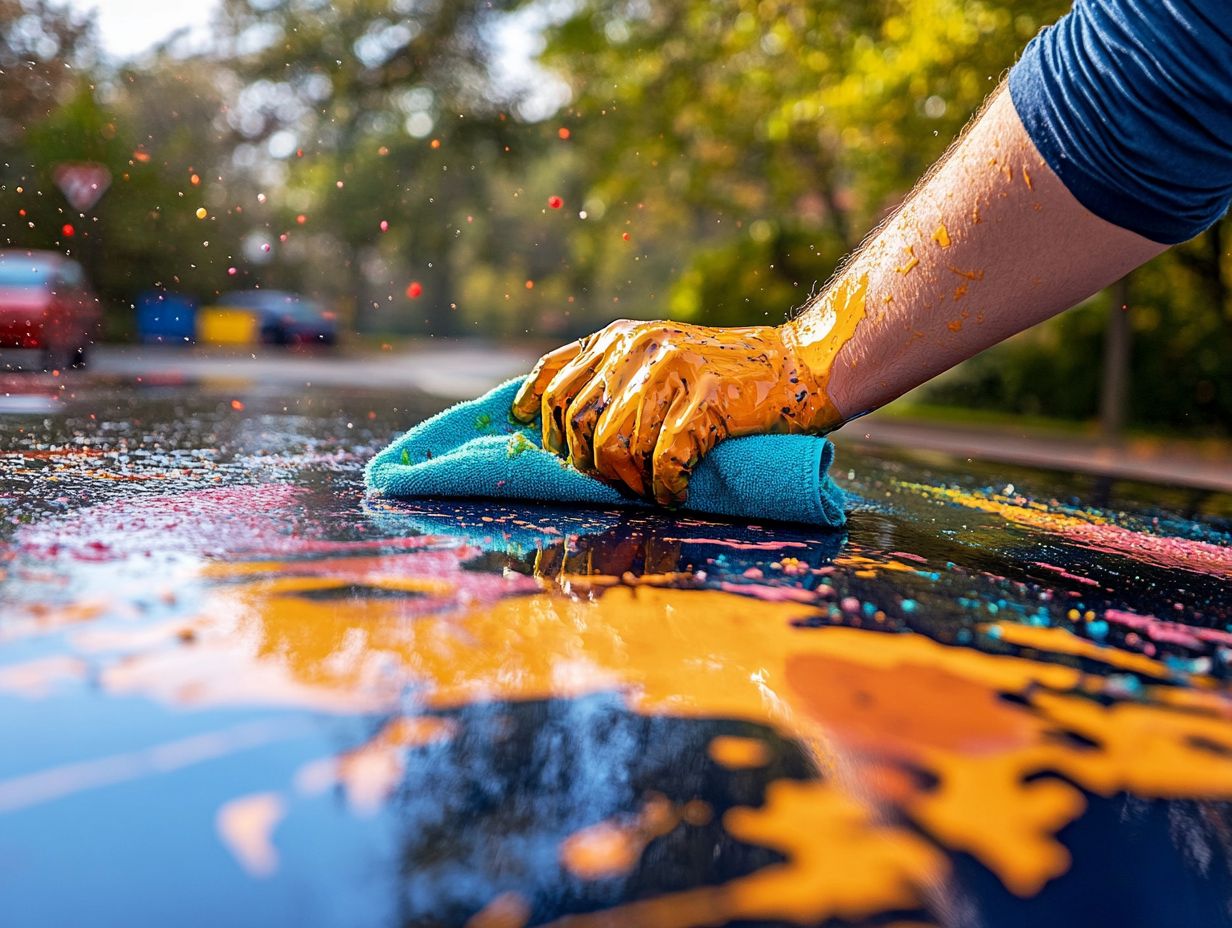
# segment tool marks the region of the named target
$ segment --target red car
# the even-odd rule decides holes
[[[85,366],[88,350],[98,336],[101,323],[101,307],[79,264],[55,252],[28,250],[0,250],[0,349],[39,350],[41,366],[46,370]]]

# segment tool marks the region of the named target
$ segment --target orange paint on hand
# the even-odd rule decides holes
[[[940,224],[933,234],[932,239],[943,249],[951,247],[951,240],[947,229],[944,224]]]
[[[687,496],[687,481],[696,463],[722,439],[752,434],[813,432],[836,424],[838,417],[813,364],[825,361],[826,349],[809,341],[802,346],[791,327],[754,326],[734,328],[715,328],[681,323],[620,320],[588,339],[558,349],[541,358],[516,396],[511,412],[521,421],[530,422],[540,415],[544,447],[568,459],[574,467],[667,505],[682,503]],[[852,325],[863,315],[863,293],[861,289],[858,317],[843,321]]]
[[[907,246],[905,250],[909,258],[904,264],[895,268],[896,272],[905,276],[911,272],[919,263],[919,259],[914,255],[914,246]]]
[[[952,266],[948,266],[948,270],[957,275],[965,279],[973,281],[979,281],[984,279],[984,272],[980,270],[964,271]]]

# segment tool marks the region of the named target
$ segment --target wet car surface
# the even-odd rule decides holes
[[[242,382],[31,377],[6,383],[0,430],[0,895],[4,924],[597,925],[1232,925],[1232,497],[859,447],[859,434],[840,435],[836,475],[851,495],[851,524],[841,533],[644,513],[435,501],[365,501],[361,467],[394,433],[446,405],[427,396],[340,389],[289,391]]]

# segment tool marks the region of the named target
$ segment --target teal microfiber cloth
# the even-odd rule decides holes
[[[654,505],[579,472],[560,457],[542,449],[539,424],[523,425],[510,417],[510,407],[522,380],[517,378],[476,399],[456,405],[410,429],[370,460],[364,476],[369,493],[388,498],[492,498],[600,506],[650,506]],[[685,510],[746,520],[772,520],[839,528],[845,521],[843,492],[828,475],[835,449],[826,438],[802,435],[755,435],[723,441],[699,463],[691,477]]]

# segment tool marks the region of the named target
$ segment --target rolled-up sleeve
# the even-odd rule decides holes
[[[1173,244],[1194,237],[1222,217],[1232,202],[1232,0],[1076,0],[1071,12],[1033,39],[1009,75],[1009,89],[1016,111],[1041,155],[1079,202],[1099,217],[1160,243]]]

